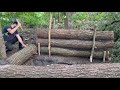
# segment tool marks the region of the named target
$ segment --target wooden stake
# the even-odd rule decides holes
[[[0,24],[0,58],[2,59],[6,59],[7,58],[6,49],[5,42],[3,38],[2,30],[1,23]]]
[[[51,26],[52,22],[52,14],[50,14],[50,20],[49,27],[48,40],[49,43],[48,44],[49,56],[50,58],[51,54],[51,28],[52,24]]]
[[[40,43],[38,43],[38,54],[40,57]]]
[[[109,55],[109,51],[107,49],[106,54],[106,61],[110,61],[109,58],[110,58]]]
[[[96,29],[94,29],[93,41],[92,52],[91,50],[90,62],[94,61],[93,60],[93,56],[95,45],[95,41],[96,33]]]
[[[104,51],[103,60],[103,62],[105,62],[106,56],[106,51]]]

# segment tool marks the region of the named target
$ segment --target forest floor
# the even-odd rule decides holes
[[[24,39],[25,44],[28,44],[29,45],[29,44],[35,44],[35,41],[36,41],[36,35],[35,35],[35,30],[33,28],[29,28],[29,29],[24,29],[24,31],[18,33],[20,33],[20,35],[22,35]],[[7,53],[7,57],[11,56],[13,54],[17,52],[20,50],[18,49],[18,42],[12,46],[14,46],[14,50]],[[26,61],[23,65],[34,65],[34,62],[33,61],[36,57],[38,57],[38,55],[33,55],[30,59]],[[84,60],[79,61],[81,62],[81,64],[89,64],[90,63],[89,61],[84,61]],[[93,62],[93,63],[104,63],[101,61],[98,60]],[[44,63],[48,63],[48,62],[44,62]],[[38,63],[40,63],[39,61]],[[43,62],[42,62],[43,63]]]

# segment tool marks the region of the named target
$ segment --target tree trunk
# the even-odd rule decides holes
[[[93,38],[93,31],[89,30],[70,30],[58,29],[54,30],[56,29],[53,30],[52,28],[51,33],[51,39],[70,39],[85,40],[92,40]],[[97,31],[96,34],[96,40],[114,40],[114,32],[112,31]],[[38,29],[36,33],[37,33],[37,37],[40,38],[48,39],[48,31],[50,30],[46,29],[41,29],[43,30]]]
[[[57,64],[46,66],[31,66],[15,65],[6,65],[0,66],[0,78],[120,78],[120,63],[105,63],[103,64],[90,64],[74,65],[63,65]]]
[[[90,55],[91,51],[80,51],[67,49],[61,48],[51,47],[51,55],[57,55],[64,56],[68,56],[66,57],[70,56],[73,57],[71,56],[76,57],[90,57]],[[94,57],[97,58],[103,58],[103,52],[94,52]],[[48,54],[49,52],[48,51],[48,47],[41,47],[40,51],[41,49],[41,54]]]
[[[68,12],[65,12],[64,15],[65,15],[64,22],[64,28],[67,29],[68,29],[69,25],[68,27],[68,23],[69,19],[68,21],[69,16],[68,18]]]
[[[88,41],[78,40],[71,40],[57,39],[51,39],[51,47],[59,47],[66,48],[81,49],[91,49],[92,47],[92,41]],[[114,41],[112,40],[110,41],[96,41],[96,45],[95,43],[96,49],[104,49],[104,50],[109,48],[113,48],[114,44]],[[42,39],[38,38],[36,41],[36,44],[40,43],[41,46],[48,46],[48,39]]]
[[[25,48],[24,48],[21,50],[17,52],[8,58],[6,59],[10,64],[19,65],[23,64],[25,61],[29,59],[32,55],[37,53],[37,47],[33,44],[30,45]]]
[[[58,12],[58,23],[60,23],[60,12]]]
[[[0,24],[0,58],[3,59],[7,58],[6,54],[6,50],[5,43],[3,37],[1,25],[1,22]]]
[[[66,64],[70,65],[77,64],[85,64],[88,63],[86,64],[90,63],[89,58],[85,58],[73,57],[69,57],[59,56],[53,55],[50,57],[47,55],[40,55],[42,56],[37,56],[33,61],[33,65],[38,66],[43,66],[53,64]],[[93,59],[94,64],[95,62],[99,63],[97,62],[102,62],[102,59]]]

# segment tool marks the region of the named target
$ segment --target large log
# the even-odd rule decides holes
[[[3,36],[1,26],[1,22],[0,24],[0,58],[3,59],[7,58],[6,51],[5,42],[3,38]]]
[[[49,57],[48,55],[39,55],[41,56],[36,56],[34,60],[33,59],[33,64],[31,65],[39,66],[43,66],[53,64],[66,64],[70,65],[77,64],[86,64],[90,63],[89,58],[85,58],[73,57],[69,57],[59,56],[53,55]],[[99,63],[97,62],[102,62],[102,58],[101,60],[99,59],[93,59],[93,63],[97,63],[95,62]]]
[[[87,40],[92,40],[93,36],[93,31],[89,30],[67,30],[61,29],[53,30],[52,28],[51,33],[51,39],[72,39]],[[112,31],[97,31],[96,34],[96,40],[114,40],[114,32]],[[38,38],[43,38],[48,39],[48,31],[49,30],[45,29],[42,30],[39,29],[36,31]]]
[[[91,49],[92,47],[92,43],[94,42],[90,41],[76,40],[71,40],[57,39],[51,39],[51,47],[58,47],[67,48],[80,49],[84,49],[82,48],[87,49]],[[104,49],[104,50],[109,48],[113,48],[114,46],[114,41],[112,40],[110,41],[96,41],[95,46],[97,47],[94,49]],[[48,46],[48,39],[42,39],[38,38],[36,41],[36,44],[40,43],[41,46]]]
[[[31,66],[15,65],[6,65],[0,66],[0,78],[120,78],[120,63],[105,63],[103,64],[88,64],[72,65],[64,65],[58,64],[43,66]]]
[[[70,56],[73,57],[71,56],[76,57],[90,57],[90,53],[92,52],[88,51],[80,51],[67,49],[54,47],[51,47],[51,55],[57,55],[64,56],[68,56],[66,57]],[[102,58],[103,56],[103,52],[99,52],[97,51],[95,52],[94,53],[94,58]],[[48,48],[46,47],[41,47],[41,54],[48,54]]]
[[[6,59],[10,64],[17,65],[21,65],[22,64],[34,54],[38,53],[37,52],[37,47],[33,44],[30,45],[25,48],[24,48],[21,50],[17,52],[8,58]]]

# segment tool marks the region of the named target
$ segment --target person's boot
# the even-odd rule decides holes
[[[19,43],[19,50],[23,49],[23,47],[21,43]]]

